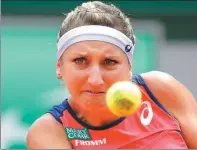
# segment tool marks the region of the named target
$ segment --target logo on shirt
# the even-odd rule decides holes
[[[102,138],[104,139],[94,140],[85,140],[87,141],[83,140],[75,140],[75,146],[83,145],[84,146],[96,146],[103,145],[107,143],[106,138]]]
[[[91,137],[87,128],[80,129],[76,129],[68,127],[66,127],[65,130],[69,141],[73,139],[89,140],[91,140]]]
[[[150,102],[146,101],[144,101],[143,103],[142,101],[141,108],[143,109],[141,114],[140,119],[141,123],[146,126],[150,124],[153,118],[153,110],[151,105]]]

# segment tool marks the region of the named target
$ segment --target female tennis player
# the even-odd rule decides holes
[[[45,114],[35,121],[29,130],[27,137],[27,146],[31,149],[52,149],[85,148],[162,148],[166,149],[174,148],[178,149],[197,148],[197,105],[195,100],[190,91],[182,84],[169,74],[157,71],[153,71],[137,75],[132,75],[132,61],[135,43],[135,37],[128,17],[115,6],[106,4],[98,1],[86,2],[79,6],[68,14],[63,22],[58,36],[57,49],[58,49],[57,56],[58,58],[56,68],[57,78],[63,80],[70,93],[71,96],[66,98],[61,104],[55,106]],[[134,114],[127,117],[118,117],[112,114],[107,107],[105,97],[106,92],[110,86],[119,81],[129,81],[138,85],[142,93],[142,102],[141,106]]]

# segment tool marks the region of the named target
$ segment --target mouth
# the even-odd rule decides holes
[[[92,94],[92,95],[96,95],[105,94],[105,92],[101,91],[92,91],[89,90],[85,91],[85,93]]]

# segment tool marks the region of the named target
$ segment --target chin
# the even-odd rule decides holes
[[[106,102],[103,97],[102,99],[99,98],[85,98],[84,100],[83,98],[83,102],[86,106],[97,107],[102,107],[106,106]]]

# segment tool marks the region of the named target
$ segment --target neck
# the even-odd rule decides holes
[[[112,114],[108,108],[103,106],[104,107],[99,107],[95,108],[91,107],[84,107],[79,104],[76,104],[74,101],[70,100],[69,103],[74,112],[76,113],[77,117],[88,124],[92,126],[102,126],[110,123],[120,118]]]

